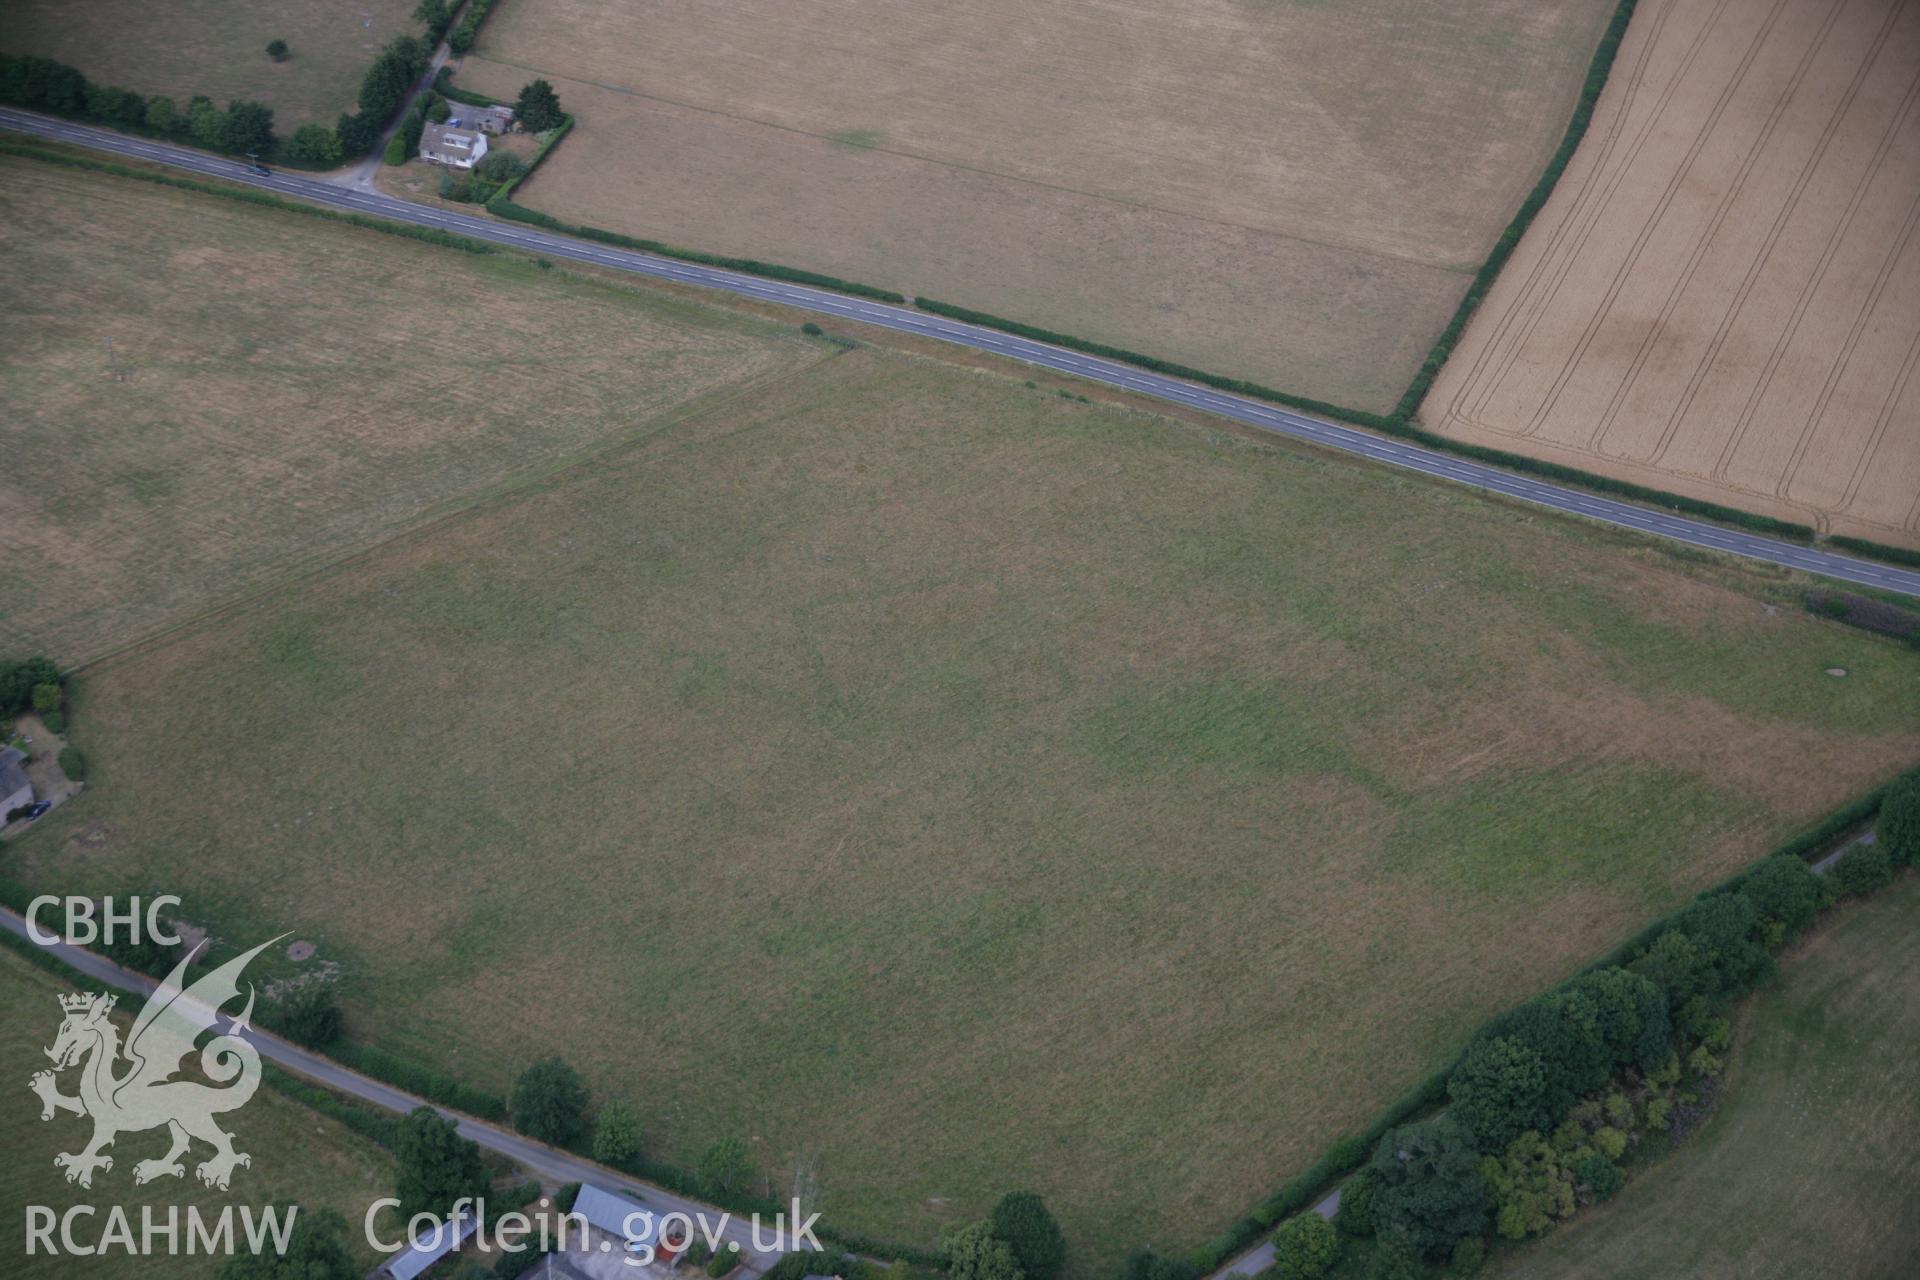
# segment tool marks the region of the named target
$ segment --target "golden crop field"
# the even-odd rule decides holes
[[[757,6],[514,0],[491,16],[459,79],[467,87],[509,95],[535,73],[553,79],[580,124],[518,198],[557,217],[704,250],[761,257],[963,305],[1308,394],[1378,410],[1398,395],[1562,133],[1611,0],[1362,0],[1330,6],[1202,0],[1175,6],[1131,0],[976,1],[879,9],[860,0]]]
[[[80,69],[94,83],[117,85],[142,94],[171,96],[182,110],[193,95],[203,94],[222,104],[231,99],[254,99],[275,108],[277,131],[284,136],[308,121],[332,125],[340,112],[354,110],[360,80],[382,45],[401,35],[421,35],[421,25],[410,18],[416,0],[355,0],[351,3],[240,3],[235,0],[8,0],[0,14],[0,50],[52,57]],[[275,64],[263,50],[276,37],[289,43],[290,56]]]
[[[1420,415],[1436,431],[1855,536],[1920,547],[1920,48],[1920,6],[1898,0],[1785,0],[1748,4],[1709,0],[1646,0],[1637,11],[1586,140],[1437,380]]]

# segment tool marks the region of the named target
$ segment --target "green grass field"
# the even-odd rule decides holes
[[[1606,1207],[1587,1211],[1540,1242],[1510,1252],[1488,1274],[1512,1280],[1639,1280],[1682,1275],[1709,1280],[1794,1280],[1811,1275],[1886,1280],[1911,1276],[1920,1250],[1920,1090],[1913,1071],[1915,1046],[1920,1043],[1920,978],[1912,961],[1920,926],[1920,877],[1911,876],[1824,924],[1793,954],[1783,957],[1783,974],[1757,997],[1744,1018],[1723,1109],[1693,1141],[1636,1178]]]
[[[0,156],[0,261],[9,300],[0,321],[0,430],[10,461],[0,472],[0,531],[11,551],[0,565],[0,653],[45,651],[64,665],[81,662],[285,576],[364,546],[494,485],[656,422],[670,408],[827,354],[789,329],[663,298],[590,286],[515,258],[471,256],[147,184]]]
[[[45,55],[75,66],[93,82],[120,86],[148,96],[168,95],[183,111],[190,97],[201,93],[222,104],[232,99],[256,99],[274,108],[277,131],[284,136],[305,122],[332,125],[339,113],[354,111],[360,80],[382,46],[399,35],[422,35],[422,26],[410,19],[414,0],[357,0],[355,4],[240,3],[235,0],[171,0],[161,5],[132,0],[89,0],[81,5],[52,0],[8,0],[0,45],[7,52]],[[275,64],[263,50],[275,37],[287,41],[291,56]]]
[[[163,1178],[136,1187],[131,1174],[136,1161],[165,1153],[165,1131],[122,1134],[113,1148],[114,1168],[96,1175],[91,1190],[68,1184],[53,1162],[55,1153],[79,1150],[90,1132],[89,1123],[64,1112],[43,1123],[40,1100],[25,1085],[30,1076],[49,1065],[42,1051],[53,1043],[63,1017],[57,1000],[74,989],[9,950],[0,949],[0,1132],[6,1133],[8,1158],[0,1169],[0,1256],[7,1257],[9,1276],[56,1277],[108,1274],[158,1280],[168,1277],[207,1277],[214,1268],[206,1257],[92,1258],[25,1256],[24,1205],[45,1205],[60,1213],[80,1204],[98,1205],[100,1216],[75,1228],[82,1241],[97,1239],[109,1204],[124,1206],[137,1230],[142,1207],[150,1205],[163,1222],[169,1206],[196,1206],[211,1219],[227,1204],[256,1206],[294,1200],[306,1210],[333,1208],[347,1218],[357,1254],[369,1269],[381,1259],[360,1242],[360,1223],[370,1202],[393,1192],[396,1171],[390,1153],[264,1085],[251,1101],[221,1120],[240,1150],[254,1157],[251,1165],[237,1170],[228,1193],[206,1188],[194,1177],[191,1162],[184,1180]],[[123,997],[119,1019],[124,1029],[141,1002]],[[62,1093],[75,1093],[72,1072],[61,1077]],[[194,1159],[205,1158],[208,1150],[196,1147]]]
[[[1020,1185],[1041,1191],[1063,1218],[1082,1275],[1138,1244],[1190,1248],[1427,1072],[1486,1015],[1545,986],[1811,819],[1920,758],[1920,655],[1800,611],[1786,580],[1358,464],[1107,405],[1070,403],[1014,378],[869,346],[844,353],[735,318],[765,376],[612,414],[622,429],[580,466],[553,452],[508,473],[509,430],[476,441],[472,490],[516,486],[400,536],[346,564],[90,668],[77,683],[73,724],[92,761],[89,791],[0,853],[0,876],[65,893],[163,887],[229,939],[295,932],[339,969],[354,1034],[503,1093],[526,1064],[557,1052],[646,1115],[650,1152],[676,1161],[737,1134],[780,1186],[799,1158],[817,1159],[821,1206],[840,1226],[921,1241]],[[539,431],[556,382],[606,403],[627,395],[594,309],[664,307],[650,296],[443,252],[421,279],[484,279],[491,324],[524,335],[564,302],[576,376],[504,379],[488,410]],[[198,377],[284,398],[305,366],[253,360],[238,335],[252,271],[186,275],[202,301],[175,314],[168,340],[204,356]],[[423,249],[345,230],[354,267],[305,280],[313,308],[399,337],[433,313],[410,287],[386,287]],[[332,230],[219,206],[170,225],[170,255],[187,261],[235,235],[322,237]],[[122,588],[117,563],[91,560],[16,590],[17,609]],[[145,188],[114,188],[84,212],[100,242],[140,234]],[[54,419],[65,385],[45,378],[14,394],[14,409]],[[277,416],[234,414],[232,439],[279,448]],[[144,509],[129,490],[93,486],[103,522]],[[54,450],[30,491],[84,487]],[[324,411],[359,383],[347,378],[312,393]],[[161,591],[186,570],[161,561],[142,583]],[[111,474],[119,461],[80,450],[69,464]],[[240,487],[224,506],[247,518],[260,491]],[[176,485],[150,507],[168,513],[193,495]],[[41,187],[39,219],[71,197]]]

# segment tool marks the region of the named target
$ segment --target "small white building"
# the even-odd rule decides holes
[[[17,809],[31,806],[34,801],[34,793],[24,768],[27,757],[23,752],[11,747],[0,747],[0,824],[4,824],[7,815]]]
[[[488,153],[487,135],[476,129],[456,128],[451,118],[447,124],[426,124],[422,131],[419,155],[424,160],[463,170],[470,170]]]

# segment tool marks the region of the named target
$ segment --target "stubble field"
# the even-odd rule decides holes
[[[1503,1280],[1629,1280],[1682,1274],[1702,1280],[1794,1280],[1813,1275],[1893,1280],[1910,1275],[1920,1249],[1920,1093],[1911,1069],[1914,1045],[1920,1041],[1920,979],[1911,958],[1920,923],[1920,877],[1911,876],[1822,926],[1784,960],[1782,976],[1756,997],[1744,1020],[1722,1110],[1686,1147],[1634,1181],[1614,1200],[1514,1253],[1492,1271]]]
[[[422,27],[410,19],[415,0],[358,0],[348,5],[282,2],[238,3],[233,0],[85,0],[7,0],[0,42],[6,52],[40,54],[74,65],[95,83],[118,85],[145,95],[168,95],[182,111],[191,97],[202,93],[223,106],[230,99],[255,99],[275,109],[276,130],[284,136],[303,123],[316,122],[332,127],[339,112],[354,110],[359,82],[381,46],[400,35],[419,35]],[[274,63],[263,50],[269,41],[284,38],[292,52],[285,63]]]
[[[0,528],[10,552],[0,571],[0,653],[46,652],[65,666],[93,657],[284,576],[381,539],[505,478],[573,456],[684,403],[824,355],[790,330],[654,295],[615,292],[495,257],[477,257],[108,176],[0,156],[0,260],[9,302],[0,315],[0,432],[9,462],[0,472]]]
[[[1481,0],[1440,10],[1411,0],[1364,0],[1332,6],[1072,0],[1030,6],[990,0],[884,10],[850,0],[795,6],[616,4],[603,0],[515,0],[491,16],[460,83],[508,97],[535,73],[553,79],[581,124],[516,198],[565,219],[715,252],[756,256],[955,303],[1335,401],[1380,410],[1396,398],[1559,137],[1611,4],[1601,0]]]
[[[1585,142],[1434,385],[1420,416],[1437,431],[1841,533],[1920,547],[1920,204],[1920,8],[1894,0],[1786,0],[1758,6],[1695,0],[1647,0],[1639,6]]]

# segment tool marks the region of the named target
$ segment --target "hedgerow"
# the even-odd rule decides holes
[[[1273,1193],[1217,1237],[1181,1260],[1159,1259],[1143,1251],[1130,1260],[1126,1273],[1161,1280],[1186,1280],[1212,1272],[1254,1244],[1280,1220],[1320,1202],[1344,1176],[1361,1167],[1384,1134],[1440,1107],[1466,1050],[1488,1038],[1512,1032],[1518,1024],[1555,1009],[1570,994],[1578,995],[1600,975],[1623,972],[1656,984],[1670,1000],[1667,981],[1694,1006],[1672,1010],[1693,1028],[1679,1033],[1697,1037],[1723,1003],[1749,989],[1771,964],[1765,947],[1782,943],[1792,932],[1788,925],[1805,922],[1796,904],[1804,900],[1797,883],[1781,874],[1780,860],[1791,860],[1803,881],[1813,878],[1804,858],[1875,816],[1889,794],[1920,794],[1920,768],[1848,804],[1722,884],[1705,891],[1689,905],[1649,925],[1559,987],[1492,1019],[1471,1035],[1464,1050],[1384,1111],[1363,1134],[1336,1142],[1313,1165]],[[1713,907],[1714,899],[1739,896],[1732,917],[1748,922],[1740,939],[1748,949],[1737,962],[1715,950],[1713,962],[1677,968],[1670,953],[1685,950],[1676,943],[1659,944],[1666,934],[1692,941],[1726,930],[1727,911]],[[1875,888],[1882,882],[1882,857],[1864,856],[1851,871],[1847,880]],[[1789,916],[1779,931],[1766,928],[1762,904]],[[1817,884],[1807,892],[1824,905],[1832,896]],[[1640,1046],[1641,1061],[1650,1045]]]
[[[1597,100],[1605,84],[1638,0],[1620,0],[1595,51],[1576,106],[1560,144],[1537,181],[1483,263],[1446,326],[1395,407],[1393,417],[1411,420],[1475,310],[1488,292],[1538,212],[1544,206],[1587,131]]]
[[[1501,450],[1475,445],[1430,432],[1405,417],[1386,416],[1299,396],[1240,379],[1228,378],[1157,358],[928,298],[916,298],[913,305],[930,313],[1111,359],[1237,394],[1360,425],[1440,451],[1647,504],[1801,542],[1811,542],[1815,532],[1810,526],[1784,521]]]
[[[334,210],[289,199],[252,188],[223,185],[158,173],[0,139],[0,152],[69,167],[96,171],[336,222],[478,255],[498,253],[500,249],[493,244],[437,229]]]
[[[573,236],[664,257],[833,290],[839,292],[899,304],[906,299],[897,293],[827,275],[752,259],[733,258],[680,249],[655,241],[639,239],[593,227],[569,224],[547,214],[496,196],[487,206],[488,211],[500,217],[529,224]]]

